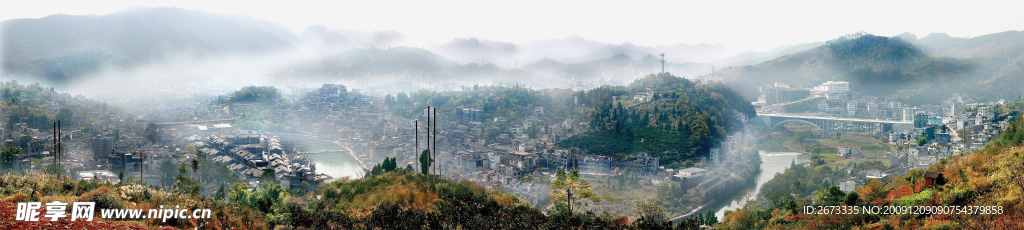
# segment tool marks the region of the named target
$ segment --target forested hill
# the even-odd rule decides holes
[[[600,155],[614,156],[624,160],[633,157],[639,152],[645,152],[660,157],[662,165],[673,167],[680,167],[700,161],[699,157],[706,157],[708,149],[713,147],[727,135],[741,129],[737,113],[752,117],[756,115],[750,102],[730,87],[721,83],[703,84],[667,74],[653,74],[637,80],[627,86],[607,86],[587,91],[575,93],[579,101],[593,108],[586,116],[593,130],[572,137],[560,143],[559,147],[579,147]],[[650,99],[641,99],[649,95]]]
[[[461,91],[451,91],[441,92],[426,90],[421,90],[410,94],[400,93],[393,95],[386,95],[383,102],[394,114],[411,119],[420,114],[428,105],[438,109],[438,113],[442,118],[454,116],[454,108],[470,108],[483,110],[485,121],[498,117],[505,117],[511,120],[517,120],[532,115],[535,107],[544,107],[546,114],[559,117],[572,117],[572,107],[571,90],[563,89],[555,89],[537,90],[517,85],[511,86],[479,86],[467,87]]]
[[[177,8],[146,8],[138,7],[100,16],[92,15],[53,15],[37,19],[16,19],[4,21],[0,25],[0,30],[4,31],[0,48],[3,55],[3,72],[43,77],[57,84],[73,80],[106,67],[121,68],[130,68],[153,61],[165,60],[170,55],[188,53],[192,55],[245,54],[265,52],[293,48],[291,42],[298,38],[288,30],[273,23],[242,17],[224,16],[197,10],[188,10]]]
[[[929,57],[914,45],[897,38],[881,37],[868,34],[866,35],[849,35],[828,42],[824,45],[774,59],[755,65],[725,68],[715,73],[716,77],[721,77],[744,92],[751,94],[755,93],[758,86],[777,82],[799,87],[809,87],[830,80],[843,80],[851,82],[851,86],[858,90],[858,86],[877,83],[876,78],[902,83],[912,77],[905,73],[915,64]],[[879,90],[895,90],[889,88]]]
[[[627,159],[633,157],[639,152],[646,152],[654,156],[659,156],[663,165],[676,167],[701,161],[697,158],[706,156],[708,150],[729,134],[741,129],[738,114],[752,117],[756,115],[750,101],[725,84],[720,83],[704,84],[668,74],[652,74],[636,80],[627,86],[606,86],[584,91],[574,91],[563,89],[536,90],[519,86],[479,86],[467,87],[461,91],[439,92],[423,90],[409,94],[403,93],[385,96],[384,103],[396,115],[412,118],[430,105],[438,108],[441,118],[452,116],[455,107],[483,109],[485,121],[498,117],[504,117],[511,121],[518,121],[533,115],[535,107],[543,107],[545,116],[549,118],[564,118],[587,123],[592,127],[590,131],[575,135],[560,143],[560,147],[580,147],[593,153]],[[487,138],[493,138],[509,131],[510,123],[488,124],[485,131]],[[547,121],[562,122],[557,119],[541,119],[533,127],[548,127]],[[536,128],[532,128],[526,133],[534,133]]]
[[[1015,97],[1024,83],[1024,60],[1024,37],[1013,31],[969,39],[943,39],[938,34],[917,40],[914,36],[885,37],[868,34],[856,34],[844,36],[820,46],[753,65],[730,67],[717,71],[715,75],[749,96],[756,96],[757,87],[773,83],[784,83],[796,87],[810,87],[831,80],[850,81],[852,90],[880,97],[892,95],[899,90],[918,90],[915,94],[903,96],[899,100],[911,104],[936,104],[953,93],[965,93],[973,97],[989,100]]]
[[[912,37],[904,38],[934,56],[938,56],[962,58],[971,61],[975,68],[971,72],[961,73],[954,71],[942,71],[948,74],[961,74],[966,76],[963,84],[959,86],[959,90],[977,97],[988,100],[1017,98],[1024,87],[1024,31],[1007,31],[970,38],[955,38],[941,33],[929,35],[919,39]],[[934,68],[930,70],[942,70]]]

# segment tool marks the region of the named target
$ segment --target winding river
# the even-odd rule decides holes
[[[305,152],[318,152],[322,150],[339,151],[342,152],[318,153],[312,153],[307,156],[310,161],[315,163],[317,173],[324,173],[336,179],[344,177],[359,178],[363,175],[363,171],[357,161],[341,146],[335,143],[313,138],[305,138],[291,137],[287,140],[293,141],[299,150]]]
[[[794,161],[797,163],[807,162],[808,160],[803,157],[797,152],[772,152],[760,151],[759,154],[763,163],[760,166],[761,171],[755,178],[756,182],[745,187],[744,189],[748,189],[757,195],[762,185],[773,178],[776,173],[782,173]],[[726,201],[716,204],[716,216],[722,221],[725,210],[734,210],[744,205],[742,198],[743,194],[739,194]]]

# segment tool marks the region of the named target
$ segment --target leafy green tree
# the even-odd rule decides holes
[[[260,189],[249,194],[249,204],[256,209],[264,213],[270,213],[273,207],[279,207],[284,205],[289,199],[290,195],[280,184],[271,184],[271,185]]]
[[[157,131],[154,129],[149,129],[145,135],[146,139],[150,141],[152,144],[156,144],[159,140]]]
[[[781,191],[781,190],[767,196],[766,198],[768,198],[771,203],[771,207],[776,208],[781,207],[786,204],[790,201],[794,200],[794,197],[789,192],[783,191]]]
[[[815,192],[816,200],[820,200],[825,205],[838,205],[840,202],[845,200],[846,196],[844,192],[839,189],[839,186],[829,186],[819,190]]]
[[[697,218],[695,216],[682,220],[676,225],[675,230],[698,230],[700,225],[701,225],[701,221]]]
[[[118,174],[119,181],[122,181],[123,183],[124,179],[124,171],[122,170],[120,170]]]
[[[264,186],[261,189],[250,192],[248,190],[248,186],[242,183],[234,183],[231,187],[227,195],[230,201],[246,207],[250,207],[265,213],[271,213],[274,207],[283,207],[285,203],[289,200],[290,195],[283,187],[278,184],[271,184]]]
[[[231,202],[242,204],[248,204],[248,199],[249,195],[248,186],[243,183],[235,183],[231,185],[228,193],[228,197]]]
[[[382,166],[380,165],[374,165],[371,169],[369,173],[370,175],[374,175],[374,176],[383,174]]]
[[[549,198],[555,203],[556,210],[564,210],[568,213],[573,213],[573,206],[588,206],[590,202],[600,202],[601,198],[590,189],[589,181],[585,179],[581,179],[578,170],[574,169],[567,173],[561,167],[556,173],[556,180],[552,182],[552,193]]]
[[[269,169],[264,171],[264,172],[261,176],[257,177],[261,187],[265,185],[275,184],[276,182],[276,173],[274,169]]]
[[[219,188],[216,192],[214,198],[216,200],[222,200],[224,199],[226,195],[225,186],[222,182]]]
[[[178,168],[178,173],[175,177],[176,181],[173,186],[175,193],[195,196],[199,196],[201,185],[196,181],[192,178],[188,176],[188,169],[183,162]]]
[[[1018,115],[1020,116],[1012,117],[1009,121],[1009,126],[1000,136],[996,143],[1001,146],[1006,147],[1017,146],[1024,145],[1024,115]],[[962,137],[967,135],[961,135]]]
[[[394,98],[391,94],[387,94],[384,98],[384,105],[390,108],[390,107],[394,106],[395,102]]]
[[[26,133],[22,135],[19,140],[19,144],[22,149],[28,149],[28,145],[33,139],[34,138]]]
[[[254,102],[259,103],[272,102],[280,97],[280,93],[275,87],[271,86],[246,86],[232,94],[227,103],[246,102]]]
[[[634,212],[635,216],[652,220],[662,221],[666,218],[666,214],[663,206],[659,203],[653,200],[648,201],[638,201],[635,208]]]
[[[390,172],[395,170],[397,166],[396,159],[397,158],[390,158],[386,157],[382,163],[381,165],[384,172]]]
[[[191,165],[193,176],[198,182],[198,173],[200,164],[198,159],[193,158],[191,161]]]
[[[429,174],[430,172],[429,170],[431,165],[434,161],[431,157],[429,149],[425,150],[423,150],[419,158],[419,160],[421,167],[421,173],[424,174]]]
[[[175,175],[177,174],[177,170],[175,166],[169,161],[165,161],[159,165],[158,171],[161,177],[162,186],[171,186],[171,182],[175,181]]]
[[[56,118],[56,119],[65,123],[70,126],[74,124],[70,123],[73,121],[73,114],[71,110],[66,108],[61,108],[58,112]]]
[[[847,194],[845,199],[844,204],[851,206],[854,206],[858,204],[859,200],[859,196],[857,192],[853,191],[852,191]]]
[[[13,167],[14,159],[15,155],[19,153],[20,151],[19,149],[12,147],[4,147],[2,150],[2,159],[0,159],[0,170],[5,170],[12,169]]]
[[[719,221],[717,218],[717,217],[713,211],[710,210],[705,212],[702,218],[704,226],[705,225],[713,225],[718,223]]]

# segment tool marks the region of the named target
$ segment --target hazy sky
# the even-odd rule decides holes
[[[970,37],[999,32],[1024,29],[1024,1],[890,1],[634,1],[611,3],[599,1],[538,1],[528,0],[502,1],[266,1],[159,0],[155,1],[58,1],[36,0],[30,1],[5,2],[0,9],[0,20],[19,18],[38,18],[53,14],[106,14],[134,6],[168,6],[222,13],[243,14],[277,23],[297,32],[312,24],[323,24],[331,28],[342,28],[362,31],[393,30],[418,38],[440,43],[446,42],[456,37],[475,37],[483,39],[516,43],[544,39],[557,39],[575,35],[598,41],[617,44],[627,41],[642,45],[677,44],[723,44],[731,48],[765,50],[781,45],[828,40],[845,34],[862,31],[887,37],[908,31],[921,37],[934,32],[943,32],[956,37]]]

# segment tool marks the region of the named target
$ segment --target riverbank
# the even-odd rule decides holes
[[[275,134],[294,143],[302,151],[311,153],[306,156],[310,161],[315,163],[317,167],[317,171],[331,176],[337,179],[347,177],[354,179],[361,178],[368,169],[365,163],[349,147],[342,144],[338,141],[332,141],[323,139],[315,136],[296,134]],[[316,153],[326,149],[332,153]],[[347,154],[337,154],[342,151]]]
[[[762,185],[772,179],[777,173],[781,173],[793,163],[801,163],[809,161],[799,152],[775,152],[759,151],[759,156],[761,160],[760,171],[754,179],[754,183],[747,185],[743,190],[748,190],[755,195],[759,193]],[[741,207],[746,204],[742,199],[744,194],[741,193],[725,199],[721,199],[720,203],[715,205],[716,210],[716,215],[719,219],[723,218],[725,210],[733,210]]]
[[[715,204],[716,200],[713,199],[709,201],[690,212],[684,215],[673,218],[670,219],[671,222],[676,223],[680,221],[688,218],[694,215],[702,212],[709,207]]]

